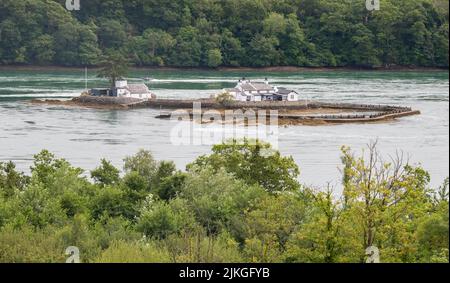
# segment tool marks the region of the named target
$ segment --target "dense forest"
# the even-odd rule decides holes
[[[223,66],[247,66],[251,67],[290,66],[318,67],[325,66],[378,67],[407,66],[442,67],[448,68],[449,34],[449,12],[447,0],[381,0],[381,11],[367,11],[365,0],[136,0],[81,0],[81,10],[71,12],[65,9],[65,0],[0,0],[0,65],[38,65],[89,66],[98,65],[103,56],[115,53],[127,57],[136,66],[214,67]]]
[[[333,193],[333,188],[309,188],[299,183],[300,169],[291,157],[284,157],[267,144],[247,140],[230,142],[214,146],[211,154],[200,157],[187,166],[186,171],[178,171],[172,162],[154,160],[150,152],[142,150],[135,155],[125,158],[122,171],[104,159],[94,171],[86,172],[44,150],[35,156],[30,175],[18,172],[12,162],[0,163],[0,262],[65,262],[64,250],[69,246],[76,246],[80,249],[82,262],[300,262],[365,262],[366,248],[373,245],[379,248],[382,262],[449,262],[449,225],[448,180],[439,188],[429,188],[430,176],[422,167],[409,164],[400,155],[385,163],[373,144],[360,157],[347,147],[342,147],[342,193]]]

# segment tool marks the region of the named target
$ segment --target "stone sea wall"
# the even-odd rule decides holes
[[[37,101],[34,103],[43,103],[72,106],[79,106],[106,109],[122,109],[145,108],[162,109],[167,110],[184,109],[189,110],[193,108],[193,103],[201,103],[202,110],[215,109],[220,110],[231,109],[254,110],[265,109],[286,111],[287,110],[299,110],[300,114],[282,113],[279,114],[279,119],[302,122],[307,121],[320,121],[328,123],[345,123],[368,122],[374,122],[393,119],[401,117],[420,114],[420,111],[414,110],[409,107],[387,105],[347,103],[309,102],[303,101],[293,102],[277,101],[255,102],[229,102],[225,104],[218,103],[212,99],[185,100],[167,99],[159,99],[143,100],[134,98],[116,97],[105,97],[81,96],[75,98],[70,101]],[[344,114],[323,114],[307,115],[309,109],[325,109],[348,110],[353,111],[356,113]],[[171,114],[163,114],[156,118],[169,118]],[[306,109],[305,113],[301,112]]]

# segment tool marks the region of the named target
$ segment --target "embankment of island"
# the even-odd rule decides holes
[[[255,111],[262,110],[276,110],[280,123],[287,125],[315,124],[319,125],[328,124],[357,123],[382,122],[408,116],[421,114],[420,112],[409,107],[388,105],[363,104],[351,103],[337,103],[313,101],[302,101],[294,102],[280,101],[244,102],[232,101],[225,103],[220,103],[213,99],[177,100],[179,99],[158,99],[142,100],[134,98],[122,97],[105,97],[82,96],[67,100],[32,100],[31,103],[38,104],[55,105],[73,107],[82,107],[100,109],[123,109],[121,110],[144,108],[158,109],[162,111],[184,110],[192,115],[192,111],[194,104],[200,105],[203,112],[211,110],[215,110],[223,113],[227,110],[239,110],[246,111],[251,110]],[[159,115],[155,118],[166,119],[171,118],[171,112],[166,112]]]

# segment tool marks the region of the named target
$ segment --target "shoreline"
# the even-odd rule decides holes
[[[70,100],[33,100],[28,103],[35,104],[74,107],[80,107],[97,109],[122,110],[126,110],[142,108],[147,108],[165,110],[181,110],[183,115],[187,113],[192,118],[194,110],[190,110],[194,103],[198,102],[202,103],[202,112],[218,111],[222,117],[226,112],[226,110],[235,110],[243,112],[249,110],[254,113],[264,110],[269,111],[276,110],[281,112],[276,114],[282,125],[318,125],[335,124],[358,123],[369,123],[387,121],[407,116],[420,115],[421,111],[406,107],[383,105],[373,105],[346,103],[311,102],[306,104],[305,102],[290,103],[282,102],[262,102],[246,103],[238,102],[227,105],[223,105],[212,100],[205,99],[189,100],[159,99],[140,101],[135,101],[106,97],[79,96]],[[169,119],[176,111],[168,114],[161,114],[155,117],[161,119]]]
[[[287,73],[298,72],[340,72],[345,71],[378,72],[449,72],[449,68],[429,67],[403,66],[395,66],[388,68],[383,67],[375,68],[349,67],[307,67],[285,66],[277,66],[260,68],[250,67],[221,67],[213,69],[214,68],[196,67],[134,67],[136,66],[130,67],[130,71],[144,71],[148,70],[153,71],[201,71],[224,72],[283,72]],[[0,71],[79,71],[84,70],[84,67],[47,66],[23,65],[0,65]],[[90,70],[98,70],[100,67],[90,67]]]

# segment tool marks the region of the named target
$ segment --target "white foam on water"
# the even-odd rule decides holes
[[[75,97],[79,96],[83,92],[81,91],[77,92],[64,92],[44,93],[37,93],[17,94],[0,94],[0,98],[45,98],[64,97]]]

